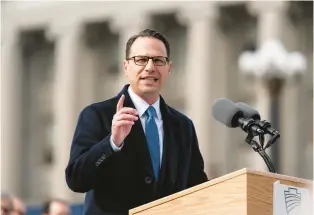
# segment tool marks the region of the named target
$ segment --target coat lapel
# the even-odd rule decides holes
[[[139,164],[144,168],[144,171],[148,173],[153,177],[154,175],[152,164],[148,147],[145,134],[140,120],[139,118],[132,127],[130,134],[126,137],[124,146],[122,149],[133,151],[135,152],[134,160],[135,158]],[[125,96],[124,107],[130,107],[135,109],[135,107],[128,93],[128,85],[127,84],[119,94],[119,98],[123,93]]]
[[[162,161],[159,180],[158,181],[158,185],[163,185],[169,192],[173,187],[177,177],[178,159],[178,151],[177,146],[178,138],[177,136],[181,133],[177,130],[180,129],[180,125],[177,119],[167,105],[162,97],[160,97],[160,106],[163,122],[164,133],[163,146],[163,152]],[[145,135],[140,119],[134,124],[130,133],[125,140],[125,146],[121,149],[136,151],[136,158],[141,166],[143,166],[145,172],[147,172],[152,176],[154,176],[153,168],[147,143]],[[125,96],[124,107],[128,107],[135,108],[135,107],[129,95],[127,90],[129,85],[126,85],[118,95],[119,98],[123,93]]]
[[[176,143],[176,132],[179,127],[179,123],[172,113],[169,108],[166,104],[161,96],[160,105],[163,121],[164,132],[163,147],[163,157],[160,175],[160,178],[158,184],[162,185],[170,191],[174,184],[176,179],[177,174],[178,162],[178,151]]]

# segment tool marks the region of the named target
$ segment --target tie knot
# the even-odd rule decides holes
[[[156,116],[156,111],[154,107],[153,106],[149,106],[146,111],[147,114],[149,118],[154,118],[155,114]]]

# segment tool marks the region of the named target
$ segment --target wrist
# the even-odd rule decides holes
[[[118,147],[113,140],[112,134],[110,138],[110,142],[111,148],[112,148],[114,152],[118,152],[122,149],[123,143],[123,141]]]
[[[114,136],[111,136],[111,139],[114,145],[117,145],[115,146],[120,147],[122,144],[122,142],[120,143],[116,140],[112,137]]]

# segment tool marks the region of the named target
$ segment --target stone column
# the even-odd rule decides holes
[[[213,74],[216,72],[213,68],[215,58],[214,53],[215,29],[216,24],[215,22],[218,15],[214,3],[210,2],[203,2],[199,4],[190,4],[186,3],[186,8],[183,8],[178,15],[179,21],[180,21],[187,25],[187,58],[185,89],[181,89],[185,92],[185,111],[188,117],[191,118],[194,124],[198,138],[200,149],[204,159],[205,165],[205,170],[209,177],[216,174],[211,172],[211,149],[213,144],[213,122],[211,114],[211,109],[214,98],[213,95],[213,88],[212,83],[217,80],[213,80]]]
[[[255,2],[250,2],[249,5],[251,12],[257,15],[258,21],[257,20],[258,36],[258,44],[262,44],[261,43],[271,39],[282,39],[285,33],[283,30],[284,28],[285,19],[288,17],[286,15],[289,4],[289,2],[279,1],[275,1],[263,2],[257,1]]]
[[[123,64],[123,60],[127,57],[125,56],[126,48],[126,44],[129,38],[132,36],[149,27],[150,19],[150,18],[147,14],[132,13],[130,12],[125,14],[121,14],[118,16],[113,17],[111,24],[110,22],[110,27],[112,31],[119,34],[119,53],[117,57],[118,58],[119,66],[119,75],[117,78],[116,87],[116,91],[119,92],[122,88],[124,85],[128,83],[127,79],[124,73]]]
[[[55,126],[53,132],[53,142],[54,146],[53,151],[54,167],[51,176],[52,183],[51,196],[71,200],[71,192],[66,184],[65,177],[65,171],[69,158],[70,148],[79,112],[77,107],[79,94],[78,96],[78,70],[80,66],[79,55],[80,51],[82,26],[77,22],[68,22],[65,20],[62,22],[58,22],[51,26],[48,36],[52,36],[55,42],[55,68],[54,91],[54,120]]]
[[[257,41],[258,49],[262,43],[272,39],[282,39],[283,21],[285,18],[284,14],[287,4],[288,3],[280,1],[268,2],[261,2],[257,1],[248,3],[248,8],[251,13],[257,17]],[[256,80],[257,84],[255,89],[257,97],[256,101],[256,105],[262,117],[267,120],[270,120],[269,105],[270,102],[268,97],[268,90],[267,85],[265,85],[261,79],[260,80]]]
[[[99,82],[96,81],[99,79],[98,74],[97,66],[98,54],[95,50],[87,45],[83,45],[85,46],[82,46],[81,59],[81,65],[79,70],[76,71],[80,74],[79,80],[79,84],[82,86],[78,91],[80,93],[80,97],[78,107],[81,110],[88,105],[98,100],[96,90],[98,89],[97,87],[99,83]]]
[[[2,55],[1,62],[2,66],[1,77],[1,99],[2,103],[1,108],[1,138],[1,175],[2,180],[1,183],[2,191],[21,196],[22,194],[22,169],[21,169],[23,160],[22,145],[21,109],[22,91],[21,55],[21,49],[19,45],[18,29],[9,27],[6,22],[4,24],[1,42],[1,51]]]
[[[284,85],[285,80],[281,79],[281,84],[277,97],[281,106],[278,114],[280,114],[280,127],[281,137],[279,142],[271,147],[270,151],[274,150],[276,146],[279,154],[271,159],[278,159],[277,156],[280,156],[278,161],[280,165],[278,167],[281,174],[292,174],[296,171],[297,155],[298,153],[295,146],[296,136],[297,130],[295,130],[293,124],[295,124],[297,119],[292,119],[290,115],[297,116],[296,108],[292,106],[298,105],[296,93],[291,89],[288,90],[289,93],[285,92],[288,86]],[[287,11],[290,3],[284,1],[260,2],[250,2],[248,6],[251,12],[257,16],[258,45],[260,45],[267,40],[276,39],[280,40],[286,48],[292,43],[291,38],[291,29],[289,29]],[[275,92],[271,89],[276,89],[277,87],[273,85],[266,84],[265,80],[259,79],[255,83],[256,104],[262,118],[268,120],[272,120],[270,111],[271,99],[275,97]],[[259,166],[259,167],[264,166],[263,162],[261,161]],[[288,95],[290,102],[287,102]],[[264,167],[265,171],[268,168]],[[275,126],[274,122],[271,123]]]
[[[308,122],[312,122],[313,118],[308,114],[314,110],[308,106],[309,97],[305,89],[306,83],[306,79],[313,80],[312,75],[307,75],[313,72],[313,68],[311,65],[313,58],[312,56],[307,56],[306,50],[302,46],[307,45],[313,55],[313,50],[312,43],[308,44],[299,37],[301,33],[298,24],[293,25],[290,19],[287,17],[283,32],[284,32],[284,37],[286,41],[286,47],[288,51],[299,51],[306,57],[307,63],[307,67],[306,71],[301,71],[307,74],[300,74],[304,77],[291,76],[286,78],[285,84],[282,89],[281,114],[281,133],[282,137],[280,142],[281,152],[282,174],[284,174],[299,177],[305,177],[302,173],[307,171],[311,168],[304,168],[304,164],[313,161],[305,159],[308,143]],[[312,33],[308,34],[312,39]],[[312,166],[308,164],[307,167]],[[313,103],[313,96],[312,98],[311,97]]]
[[[308,162],[304,156],[306,154],[304,149],[306,148],[307,144],[307,137],[305,136],[307,128],[305,122],[313,119],[308,119],[305,115],[307,114],[309,109],[303,106],[307,103],[305,100],[306,95],[302,90],[300,84],[298,84],[296,80],[288,80],[282,91],[281,126],[281,146],[280,144],[281,154],[282,158],[281,159],[282,166],[281,167],[281,174],[284,174],[297,177],[301,177],[302,169],[304,169],[304,165]]]

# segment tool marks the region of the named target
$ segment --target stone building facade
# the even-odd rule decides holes
[[[65,184],[64,170],[68,160],[71,141],[79,112],[88,104],[106,99],[115,95],[126,82],[122,67],[122,63],[125,53],[125,43],[130,36],[146,28],[154,28],[164,33],[168,38],[172,48],[171,58],[174,63],[173,72],[162,94],[168,103],[189,116],[194,121],[208,176],[212,178],[246,167],[267,171],[262,159],[244,142],[245,134],[238,129],[228,129],[214,120],[211,115],[211,108],[215,99],[222,97],[245,102],[256,108],[264,119],[270,120],[270,96],[268,87],[261,78],[244,75],[238,67],[238,58],[244,50],[255,49],[268,39],[280,39],[288,51],[300,51],[307,58],[307,69],[301,76],[285,78],[280,97],[280,128],[281,136],[278,156],[280,173],[293,176],[312,179],[313,157],[313,2],[244,1],[192,2],[133,2],[129,1],[117,2],[89,2],[43,1],[41,2],[2,2],[2,82],[1,93],[2,105],[1,182],[2,190],[22,196],[27,203],[36,203],[51,197],[62,197],[74,202],[81,202],[84,196],[72,193]]]

